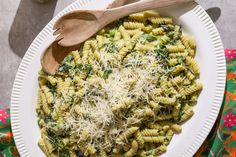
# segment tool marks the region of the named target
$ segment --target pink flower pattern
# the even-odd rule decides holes
[[[236,49],[226,49],[225,51],[225,55],[229,63],[231,60],[232,59],[234,59],[232,58],[236,59]]]
[[[6,118],[10,116],[7,112],[7,110],[6,109],[2,109],[1,111],[0,109],[0,122],[3,122],[1,123],[6,124]]]
[[[230,130],[232,126],[236,126],[236,115],[233,114],[232,110],[230,110],[228,114],[229,115],[226,115],[222,116],[224,121],[223,124],[224,127],[225,125],[228,129],[229,130]]]

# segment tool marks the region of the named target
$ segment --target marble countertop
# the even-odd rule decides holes
[[[53,0],[49,3],[43,4],[36,3],[35,0],[1,0],[0,3],[0,67],[0,107],[8,107],[10,104],[10,97],[13,83],[17,69],[27,49],[32,41],[36,36],[49,21],[61,10],[75,0]],[[236,0],[197,0],[198,3],[204,7],[216,25],[219,31],[225,48],[231,48],[236,47]]]

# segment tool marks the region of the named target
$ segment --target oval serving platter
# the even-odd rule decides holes
[[[196,57],[200,66],[201,73],[199,81],[204,84],[204,88],[200,95],[198,102],[194,109],[195,113],[193,117],[183,125],[183,132],[179,135],[175,135],[170,144],[166,153],[161,156],[166,157],[191,157],[198,150],[210,131],[218,115],[224,95],[226,72],[226,67],[222,43],[218,32],[213,22],[201,6],[195,3],[187,3],[189,4],[179,5],[156,9],[161,15],[173,17],[175,21],[183,26],[183,31],[188,34],[194,36],[197,42],[197,53]],[[36,143],[40,137],[40,131],[37,123],[36,106],[37,102],[38,72],[41,68],[40,61],[40,57],[46,47],[55,39],[52,28],[57,19],[66,13],[78,9],[100,9],[105,7],[113,1],[111,0],[77,0],[58,14],[55,18],[53,18],[34,40],[27,51],[21,63],[16,76],[11,97],[11,120],[14,139],[21,157],[41,157],[45,156]]]

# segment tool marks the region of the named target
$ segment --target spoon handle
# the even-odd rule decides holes
[[[101,25],[104,26],[111,22],[113,18],[114,19],[118,19],[123,17],[129,14],[130,14],[142,11],[149,9],[152,9],[164,7],[168,6],[183,3],[192,2],[195,0],[147,0],[145,1],[141,1],[116,8],[112,9],[108,9],[104,12],[103,17],[104,20],[101,20]]]

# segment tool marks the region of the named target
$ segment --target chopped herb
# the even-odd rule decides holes
[[[181,111],[179,115],[180,117],[180,118],[185,114],[184,111]]]
[[[113,29],[111,29],[107,31],[104,35],[108,38],[113,38],[115,36],[115,32],[118,30],[115,28]]]
[[[48,128],[49,127],[51,132],[56,135],[62,135],[64,130],[64,128],[63,124],[62,124],[55,122],[49,122],[48,124]]]
[[[115,24],[113,25],[119,26],[123,24],[128,18],[128,16],[121,18],[118,20],[112,23]]]
[[[103,74],[103,78],[106,79],[108,79],[109,76],[112,72],[112,70],[110,69],[106,70],[105,70]]]
[[[60,137],[50,132],[48,132],[48,135],[50,142],[54,148],[56,148],[58,152],[60,152],[59,154],[63,155],[61,156],[62,157],[68,157],[68,155],[67,153],[68,153],[69,146],[68,142],[66,145],[63,141],[63,137]],[[63,152],[66,154],[61,153]],[[67,155],[67,156],[62,156],[65,155]]]
[[[54,86],[49,82],[47,82],[47,86],[50,90],[50,91],[53,95],[55,97],[57,93],[56,90],[56,86]]]
[[[160,44],[159,47],[161,49],[165,49],[167,47],[163,44]]]
[[[69,150],[64,150],[59,152],[59,157],[69,157],[70,155],[69,154]]]
[[[157,57],[162,59],[167,60],[168,56],[168,53],[166,49],[155,49],[154,51],[157,55]]]
[[[50,92],[52,92],[54,98],[56,98],[57,94],[57,91],[55,87],[54,89],[50,89]]]
[[[80,64],[76,65],[76,70],[79,71],[91,71],[92,70],[92,66],[89,64]]]
[[[175,39],[173,39],[169,41],[169,44],[174,45],[176,44],[177,40]]]
[[[46,115],[44,119],[45,123],[48,123],[53,121],[51,116],[50,115]]]
[[[185,62],[185,58],[183,56],[179,56],[177,57],[178,63],[184,64]]]
[[[152,155],[153,151],[151,150],[150,150],[146,152],[147,157],[148,156]]]
[[[175,33],[174,32],[170,32],[167,34],[169,38],[173,39]]]
[[[156,36],[148,34],[144,34],[141,36],[149,42],[150,42],[154,41],[159,39],[156,37]]]
[[[60,72],[67,72],[71,69],[74,68],[75,65],[73,61],[72,63],[73,57],[72,55],[67,55],[62,62],[61,65],[58,70]]]
[[[67,55],[62,62],[62,64],[67,64],[67,63],[72,61],[73,60],[73,56],[71,55]]]

